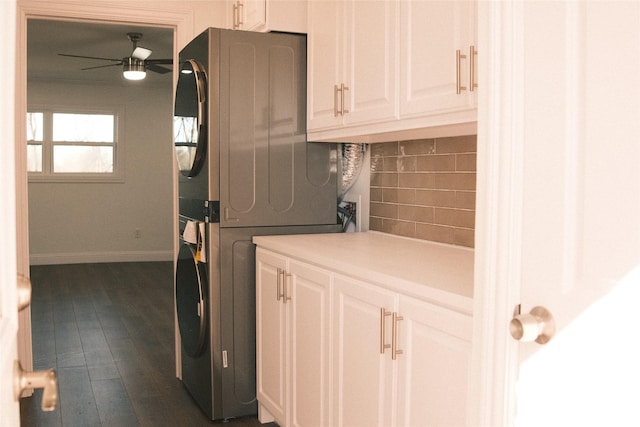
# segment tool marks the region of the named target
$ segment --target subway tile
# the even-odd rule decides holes
[[[426,206],[449,207],[457,207],[456,198],[456,192],[448,190],[431,190],[415,189],[415,196],[416,204]]]
[[[375,173],[371,175],[371,187],[398,187],[398,173]]]
[[[436,208],[435,210],[434,223],[442,225],[446,225],[467,228],[471,229],[474,228],[475,222],[475,211],[443,208]]]
[[[397,203],[398,201],[398,193],[399,189],[395,188],[384,188],[382,189],[377,189],[382,191],[382,197],[379,201],[387,203]]]
[[[453,243],[456,245],[470,247],[474,247],[475,232],[474,230],[455,228],[454,231],[454,239]]]
[[[393,156],[391,157],[387,157],[383,158],[383,160],[382,171],[387,172],[397,172],[398,170],[398,157]]]
[[[384,188],[382,191],[382,201],[386,203],[394,203],[411,204],[415,204],[415,189]]]
[[[439,154],[448,153],[475,153],[477,150],[477,139],[476,135],[471,135],[467,136],[463,136],[446,138],[437,138],[435,144],[435,153]]]
[[[418,156],[417,160],[416,171],[456,171],[456,155],[428,155],[426,156]]]
[[[475,173],[439,173],[434,176],[435,183],[434,185],[436,189],[465,190],[475,190],[476,184],[476,177]]]
[[[385,221],[381,218],[375,217],[370,217],[369,220],[369,229],[375,231],[383,231],[383,221]]]
[[[417,169],[417,165],[416,156],[400,156],[396,158],[397,167],[396,169],[399,173],[408,172],[415,172]]]
[[[477,157],[475,153],[470,153],[466,154],[455,154],[455,171],[476,171],[477,167],[476,166],[476,159]]]
[[[434,208],[430,207],[411,206],[403,205],[398,205],[398,219],[400,220],[417,222],[430,223],[434,223]]]
[[[414,189],[397,189],[397,193],[396,202],[398,203],[405,204],[409,204],[413,205],[416,204],[416,190]]]
[[[436,184],[436,174],[428,173],[407,173],[405,174],[399,174],[398,179],[398,187],[403,188],[435,188]]]
[[[370,145],[371,149],[371,154],[372,158],[375,157],[379,157],[394,156],[398,155],[398,141],[392,141],[390,142],[372,144]]]
[[[388,218],[397,219],[398,217],[398,205],[394,204],[382,203],[370,203],[370,215],[376,217]]]
[[[403,141],[399,143],[399,151],[401,155],[412,155],[435,154],[435,139],[423,139],[417,140]]]
[[[416,223],[416,237],[420,239],[438,242],[443,243],[453,244],[454,240],[454,229],[451,227],[447,227],[429,224]]]
[[[379,231],[391,234],[403,236],[408,237],[415,237],[415,223],[406,221],[400,221],[393,219],[385,219],[382,223],[380,228],[375,231]]]
[[[377,187],[372,187],[370,190],[370,201],[375,202],[382,202],[383,200],[383,196],[385,189]]]
[[[463,209],[475,210],[476,202],[476,191],[455,191],[455,207]]]

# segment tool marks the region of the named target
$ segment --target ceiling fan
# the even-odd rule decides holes
[[[80,58],[95,59],[115,62],[110,64],[83,68],[80,70],[87,70],[123,65],[123,74],[126,79],[133,80],[140,80],[145,78],[147,70],[158,73],[163,74],[173,71],[170,69],[159,65],[162,64],[173,64],[173,59],[146,59],[151,55],[152,50],[137,46],[138,41],[142,38],[142,33],[134,32],[130,32],[126,35],[133,45],[133,49],[130,56],[119,59],[67,54],[58,53],[60,56]]]

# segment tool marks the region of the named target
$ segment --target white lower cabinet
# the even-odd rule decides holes
[[[403,319],[397,322],[397,347],[402,353],[397,356],[398,379],[397,386],[397,426],[466,426],[466,416],[468,367],[470,362],[472,322],[471,316],[452,311],[424,301],[400,295],[397,315]]]
[[[336,275],[334,279],[332,332],[334,345],[332,358],[333,378],[333,426],[391,426],[392,415],[393,381],[395,366],[391,365],[390,349],[391,329],[389,316],[385,316],[382,311],[391,314],[397,305],[397,297],[392,292],[349,278]],[[381,349],[381,345],[390,347]]]
[[[259,418],[261,422],[277,421],[282,426],[463,426],[466,422],[467,382],[471,343],[472,320],[470,314],[463,314],[385,287],[383,283],[370,283],[306,262],[257,247],[257,350]]]
[[[330,426],[329,415],[330,297],[330,272],[258,248],[256,256],[257,306],[257,378],[260,422],[276,421],[281,426]]]

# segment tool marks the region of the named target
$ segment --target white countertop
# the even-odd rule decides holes
[[[473,293],[474,255],[473,249],[415,239],[401,237],[389,234],[369,231],[370,232],[274,236],[256,236],[252,239],[258,246],[350,276],[398,290],[408,295],[431,300],[471,314]]]

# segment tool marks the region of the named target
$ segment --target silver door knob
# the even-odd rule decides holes
[[[518,314],[514,316],[510,323],[510,332],[513,338],[520,341],[527,342],[535,341],[540,344],[545,344],[552,338],[555,333],[555,323],[552,315],[545,307],[537,306],[532,309],[529,314]]]
[[[25,389],[36,388],[43,388],[42,403],[42,411],[54,411],[57,404],[58,395],[57,388],[57,378],[55,370],[37,371],[29,372],[23,370],[19,362],[15,360],[14,367],[14,400],[19,400],[20,396]]]

